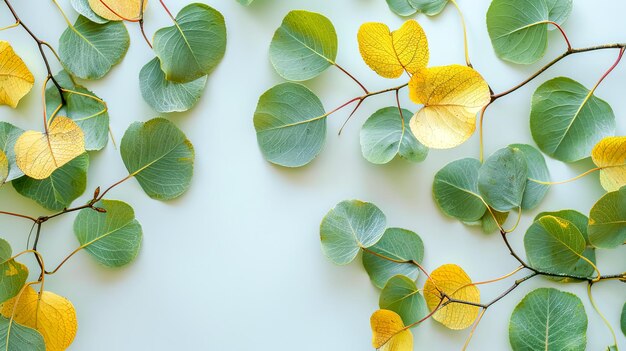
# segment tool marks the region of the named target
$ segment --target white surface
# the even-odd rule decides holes
[[[377,308],[378,294],[358,261],[347,267],[334,267],[320,252],[318,225],[324,214],[340,200],[356,198],[374,202],[386,213],[389,225],[405,227],[419,233],[426,244],[425,266],[431,270],[446,262],[461,264],[475,281],[497,277],[517,267],[498,236],[489,236],[442,215],[430,197],[433,174],[451,160],[478,155],[477,136],[458,149],[431,152],[426,162],[416,165],[398,159],[387,166],[371,166],[360,154],[358,132],[365,118],[379,108],[393,104],[392,95],[368,99],[340,138],[336,134],[348,111],[330,116],[328,141],[321,155],[308,167],[292,170],[275,167],[262,160],[251,119],[260,93],[282,81],[270,66],[267,53],[272,35],[289,9],[305,9],[325,13],[336,26],[340,44],[338,61],[372,89],[391,87],[397,83],[377,77],[360,59],[355,37],[361,22],[383,21],[395,28],[403,21],[388,10],[384,0],[258,0],[248,9],[231,0],[211,0],[207,2],[222,12],[227,20],[229,42],[226,57],[210,78],[201,104],[188,113],[169,116],[187,133],[198,152],[192,190],[177,201],[163,203],[148,199],[134,180],[111,192],[110,197],[131,202],[144,229],[144,243],[137,262],[117,271],[101,268],[85,253],[78,254],[56,275],[46,280],[46,288],[71,299],[79,315],[79,331],[71,350],[301,350],[370,350],[369,316]],[[616,57],[616,50],[584,54],[568,58],[524,89],[495,103],[488,111],[485,130],[487,154],[514,142],[532,143],[528,125],[530,95],[538,84],[557,75],[569,75],[590,88]],[[138,25],[128,24],[132,45],[123,63],[113,69],[102,81],[84,83],[109,103],[112,129],[119,141],[129,123],[157,116],[141,99],[137,78],[140,68],[154,56],[140,37]],[[575,47],[626,40],[625,3],[606,1],[576,1],[572,16],[565,26]],[[468,22],[472,61],[496,91],[506,90],[540,66],[522,67],[505,64],[494,56],[484,22],[489,1],[460,1]],[[39,90],[45,70],[34,45],[20,28],[0,32],[0,40],[9,40],[37,76],[36,86],[15,111],[0,107],[1,118],[25,128],[40,128]],[[526,293],[539,286],[557,286],[542,278],[526,283],[495,306],[485,316],[471,344],[470,350],[507,350],[508,346],[508,319],[513,308]],[[450,6],[437,18],[418,17],[429,37],[432,65],[463,63],[461,32],[456,11]],[[543,211],[572,208],[586,213],[603,192],[595,174],[575,183],[554,187],[540,207]],[[65,25],[50,1],[16,0],[14,6],[36,33],[56,46]],[[73,215],[46,224],[40,247],[50,267],[78,246],[72,232]],[[331,69],[309,83],[329,110],[359,93],[359,88],[335,69]],[[107,186],[126,174],[117,150],[110,144],[104,151],[93,155],[87,192],[80,201],[87,199],[97,185]],[[452,332],[431,320],[415,330],[416,349],[460,350],[468,331]],[[611,103],[618,120],[618,134],[626,135],[625,62],[597,90],[597,95]],[[619,310],[626,299],[624,284],[605,282],[594,287],[597,303],[617,329]],[[589,316],[588,350],[601,350],[612,340],[585,296],[585,284],[557,285],[582,297]],[[45,213],[10,187],[0,190],[0,208],[36,215]],[[17,248],[24,246],[30,223],[0,217],[0,232]],[[600,251],[597,258],[603,274],[625,269],[625,247],[611,252]],[[548,161],[554,180],[569,178],[591,167],[590,161],[569,165]],[[148,34],[170,23],[156,0],[152,0],[145,20]],[[522,235],[537,211],[525,215],[518,231],[512,235],[513,245],[521,251]],[[546,62],[565,48],[557,32],[552,32]],[[510,282],[482,287],[484,300],[497,296]],[[11,23],[4,7],[0,5],[0,23]],[[188,1],[169,1],[174,14]],[[68,14],[76,17],[68,1],[61,1]],[[415,110],[405,94],[404,107]],[[626,346],[623,335],[619,334],[622,348]]]

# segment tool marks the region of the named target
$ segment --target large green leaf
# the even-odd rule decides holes
[[[108,22],[108,20],[96,14],[91,8],[87,0],[71,0],[71,4],[74,10],[91,21],[96,23],[103,24]]]
[[[524,297],[512,313],[509,325],[509,340],[513,351],[535,351],[539,350],[552,351],[584,351],[586,347],[587,316],[582,302],[576,295],[551,288],[541,288],[533,291]]]
[[[381,292],[379,300],[379,308],[393,311],[400,315],[405,325],[409,325],[418,321],[427,315],[428,311],[424,297],[420,293],[416,285],[414,280],[402,275],[398,275],[390,278]]]
[[[524,64],[531,64],[540,59],[546,52],[548,37],[548,28],[553,25],[548,22],[554,22],[560,25],[566,20],[572,10],[572,0],[493,0],[487,13],[487,26],[493,47],[499,58],[515,63]]]
[[[615,117],[609,104],[593,95],[592,92],[579,83],[571,79],[563,77],[558,77],[543,83],[535,92],[532,99],[530,125],[533,138],[543,152],[552,157],[565,162],[573,162],[589,157],[594,146],[605,137],[613,135],[616,127]]]
[[[37,330],[23,326],[14,321],[11,323],[9,319],[3,316],[0,316],[0,344],[5,351],[45,351],[46,349],[45,343],[42,335]]]
[[[478,185],[478,175],[481,165],[480,161],[471,158],[467,158],[451,162],[439,171],[435,176],[433,186],[433,193],[435,201],[439,207],[445,214],[466,222],[473,222],[481,219],[487,209],[479,194]]]
[[[550,174],[546,164],[544,156],[535,148],[526,144],[514,144],[510,146],[521,151],[526,161],[528,169],[528,180],[527,180],[523,196],[522,205],[522,209],[527,210],[535,208],[544,198],[550,186],[538,183],[532,180],[546,182],[550,182]]]
[[[59,211],[68,207],[76,199],[83,194],[86,188],[87,180],[87,173],[89,166],[89,155],[85,153],[64,165],[53,172],[50,177],[40,180],[34,179],[27,176],[22,177],[13,181],[12,185],[18,193],[33,200],[43,207],[53,211]]]
[[[584,237],[576,226],[571,222],[565,219],[556,217],[550,215],[546,215],[535,221],[528,229],[524,237],[524,244],[529,263],[533,268],[552,273],[570,273],[578,263],[586,246]]]
[[[24,285],[28,276],[28,268],[24,265],[12,259],[12,250],[10,245],[5,239],[0,239],[0,304],[12,298],[17,295]]]
[[[304,81],[317,76],[334,63],[337,53],[337,37],[334,26],[329,19],[320,14],[301,10],[289,12],[275,33],[270,46],[269,53],[271,62],[279,75],[286,79],[294,81]]]
[[[360,135],[360,140],[363,156],[370,162],[376,164],[384,164],[389,162],[398,155],[405,159],[414,162],[420,162],[424,160],[428,153],[428,149],[417,140],[409,128],[409,122],[413,115],[413,113],[405,109],[402,110],[402,118],[397,107],[387,107],[379,110],[369,117],[362,127]]]
[[[411,261],[421,264],[424,254],[424,247],[422,239],[414,232],[398,228],[388,228],[378,242],[367,249],[375,253],[375,254],[365,251],[362,256],[363,264],[374,285],[379,288],[383,288],[389,279],[397,275],[404,275],[414,280],[418,278],[419,271],[418,267]],[[394,262],[390,260],[401,261],[406,261],[410,263]]]
[[[626,186],[615,192],[610,192],[601,197],[591,209],[589,217],[589,226],[588,230],[590,242],[596,247],[601,248],[614,248],[624,244],[626,241]]]
[[[528,178],[528,167],[525,155],[520,149],[513,147],[507,147],[497,151],[487,159],[480,169],[478,176],[478,188],[482,196],[486,203],[496,210],[502,212],[506,212],[521,206]]]
[[[133,208],[124,202],[113,200],[102,200],[94,206],[107,210],[103,213],[89,209],[81,210],[74,221],[74,232],[82,248],[94,257],[100,263],[109,267],[119,267],[127,264],[134,260],[138,253],[142,239],[142,229],[140,223],[136,220]]]
[[[185,111],[193,107],[199,100],[205,88],[207,80],[207,76],[203,76],[187,83],[177,83],[166,79],[165,74],[161,69],[158,56],[157,56],[142,68],[139,75],[139,80],[141,93],[145,101],[158,112],[162,113],[177,112]]]
[[[307,164],[317,156],[323,147],[326,136],[326,115],[322,104],[318,97],[306,87],[295,83],[283,83],[270,89],[260,97],[254,116],[254,124],[257,135],[257,140],[264,157],[269,161],[275,164],[288,167],[299,167]]]
[[[0,148],[4,153],[8,162],[8,174],[5,180],[7,182],[23,176],[23,172],[19,168],[16,163],[16,158],[14,148],[15,143],[20,136],[25,131],[9,123],[0,121]]]
[[[64,116],[71,118],[83,131],[85,139],[85,149],[89,151],[101,150],[108,143],[109,123],[109,115],[105,105],[98,101],[83,95],[64,92],[65,104],[58,114]],[[61,71],[55,77],[61,86],[65,89],[71,90],[97,98],[99,97],[84,87],[75,83],[66,71]],[[48,115],[51,115],[54,111],[62,102],[57,89],[55,85],[50,85],[46,91],[46,103]]]
[[[226,28],[224,18],[221,13],[206,4],[192,3],[180,10],[176,17],[176,22],[174,26],[162,28],[155,33],[153,42],[154,50],[160,60],[162,69],[165,74],[167,80],[182,83],[191,82],[208,74],[217,66],[224,56],[226,47]]]
[[[169,200],[180,196],[189,188],[193,174],[194,152],[193,146],[181,130],[176,127],[172,122],[162,118],[156,118],[144,123],[135,122],[127,130],[122,139],[120,149],[124,163],[131,176],[135,177],[143,189],[151,198],[161,200]]]
[[[357,255],[362,248],[368,248],[377,243],[385,232],[386,218],[382,211],[373,204],[356,200],[346,200],[338,204],[332,209],[327,214],[321,222],[320,231],[320,235],[323,252],[330,260],[339,265],[344,265],[350,263]]]
[[[61,61],[65,68],[75,76],[85,79],[99,79],[108,73],[113,66],[121,61],[128,49],[130,42],[127,30],[123,22],[114,21],[101,24],[95,23],[80,15],[73,26],[68,27],[60,37],[59,46],[59,53]]]

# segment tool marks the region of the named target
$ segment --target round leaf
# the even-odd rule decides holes
[[[506,147],[496,152],[488,158],[479,170],[478,185],[481,194],[486,202],[494,209],[501,212],[506,212],[521,206],[525,190],[529,172],[525,155],[520,149],[513,147]]]
[[[387,310],[377,310],[371,317],[370,322],[373,335],[372,341],[373,347],[380,351],[413,351],[413,337],[409,329],[404,330],[404,325],[400,316],[395,312]]]
[[[108,20],[100,16],[94,12],[91,8],[89,4],[89,0],[71,0],[71,4],[75,11],[88,19],[93,22],[101,24],[108,22]]]
[[[494,210],[496,209],[491,209],[491,211],[486,211],[479,223],[482,229],[485,234],[490,234],[500,230],[500,229],[509,216],[509,212],[501,212]]]
[[[36,330],[21,325],[15,322],[10,323],[10,319],[0,316],[0,345],[4,345],[5,351],[46,351],[46,348],[44,340],[41,334]]]
[[[14,51],[10,44],[5,41],[0,41],[0,93],[0,105],[7,105],[16,108],[20,99],[28,93],[32,88],[34,84],[34,77],[24,62]]]
[[[620,190],[606,194],[595,203],[590,212],[588,232],[590,241],[595,247],[602,248],[614,248],[624,244],[626,241],[626,187],[622,187]]]
[[[526,144],[514,144],[509,146],[521,152],[526,161],[528,172],[528,177],[523,195],[522,205],[522,209],[527,210],[535,208],[543,199],[549,189],[549,185],[540,184],[531,180],[536,180],[546,182],[550,182],[550,174],[543,156],[538,150],[531,146]]]
[[[412,6],[411,5],[409,0],[386,0],[389,7],[393,12],[400,16],[410,16],[416,13],[416,9]]]
[[[0,239],[0,303],[3,303],[17,295],[24,285],[29,273],[28,268],[24,265],[12,259],[12,250],[10,245],[5,239]]]
[[[601,140],[592,150],[592,157],[593,161],[597,166],[602,168],[600,172],[600,180],[604,189],[608,191],[615,191],[626,185],[626,136],[608,137]]]
[[[440,13],[444,9],[447,4],[449,0],[408,0],[409,4],[413,7],[419,12],[424,14],[428,16],[434,16]]]
[[[381,292],[379,303],[380,309],[390,310],[400,315],[405,325],[409,325],[418,321],[427,315],[428,311],[424,297],[419,292],[414,281],[407,277],[402,275],[398,275],[391,278],[387,283]]]
[[[144,11],[147,6],[148,0],[88,0],[88,4],[97,15],[109,20],[115,21],[119,21],[123,19],[136,19],[140,17],[141,11],[141,4],[143,4]]]
[[[478,175],[481,165],[480,161],[471,158],[467,158],[451,162],[439,171],[435,176],[433,186],[433,193],[435,201],[440,209],[447,215],[458,219],[462,221],[471,222],[481,220],[487,209],[482,199],[479,194],[478,185]]]
[[[8,182],[23,176],[23,172],[17,166],[15,150],[14,146],[17,140],[24,132],[23,130],[9,123],[0,121],[0,150],[2,150],[7,157],[8,165],[8,178],[4,181]]]

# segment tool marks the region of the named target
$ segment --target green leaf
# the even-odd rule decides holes
[[[497,151],[487,159],[480,169],[478,177],[478,188],[485,202],[497,211],[506,212],[521,206],[529,173],[525,155],[520,149],[513,147],[507,147]]]
[[[74,10],[91,21],[96,23],[103,24],[108,22],[108,20],[96,14],[91,8],[87,0],[71,0],[71,4]]]
[[[45,343],[42,335],[37,330],[23,326],[14,321],[11,324],[9,319],[2,316],[0,316],[0,343],[6,351],[45,351],[46,349]]]
[[[154,199],[161,200],[169,200],[180,196],[189,188],[193,172],[193,165],[195,156],[193,146],[181,130],[176,127],[172,122],[162,118],[156,118],[144,123],[134,122],[126,131],[121,142],[120,150],[123,161],[131,176],[135,177],[147,195]]]
[[[528,169],[528,179],[527,179],[522,202],[522,209],[527,210],[533,209],[542,201],[550,187],[549,185],[544,185],[531,180],[547,182],[551,180],[544,156],[534,147],[526,144],[513,144],[509,146],[520,150],[526,161]]]
[[[568,18],[572,8],[572,0],[493,0],[487,13],[487,26],[492,45],[498,57],[504,60],[520,64],[531,64],[540,59],[546,52],[548,37],[549,20],[560,25]]]
[[[4,182],[8,182],[23,176],[23,172],[19,168],[16,163],[16,157],[14,147],[16,141],[25,131],[9,123],[0,121],[0,150],[2,150],[7,158],[8,164],[8,175]]]
[[[413,162],[420,162],[424,160],[428,153],[428,149],[417,140],[409,128],[409,122],[413,115],[413,113],[405,109],[402,110],[402,118],[397,107],[387,107],[379,110],[369,117],[362,127],[360,135],[360,140],[363,156],[370,162],[376,164],[385,164],[389,162],[399,155],[403,158]]]
[[[541,288],[533,291],[524,297],[514,310],[509,323],[509,340],[513,351],[534,351],[538,350],[555,351],[584,351],[586,347],[587,316],[582,302],[576,295],[551,288]]]
[[[579,83],[571,79],[563,77],[558,77],[543,83],[535,92],[532,98],[530,121],[531,130],[533,138],[542,151],[553,158],[566,162],[573,162],[589,157],[594,146],[603,138],[614,134],[616,124],[613,111],[608,103],[598,98],[589,90]]]
[[[418,263],[422,262],[424,254],[424,246],[421,238],[414,232],[398,228],[388,228],[378,242],[367,249],[374,253],[364,251],[362,256],[363,264],[374,285],[379,288],[383,288],[389,279],[397,275],[403,275],[414,280],[418,277],[419,271],[418,267],[412,263],[400,263],[391,261],[375,255],[377,254],[390,259],[398,261],[414,261]]]
[[[95,151],[100,150],[105,147],[108,141],[109,127],[109,115],[106,106],[97,100],[77,94],[67,92],[63,94],[66,103],[57,115],[62,115],[71,118],[83,131],[85,138],[85,149],[89,151]],[[61,71],[55,77],[60,85],[65,89],[76,91],[80,93],[89,95],[99,99],[98,96],[84,87],[75,83],[66,71]],[[46,104],[49,117],[62,102],[57,89],[52,83],[46,90]]]
[[[573,223],[565,219],[547,215],[536,220],[528,229],[524,237],[524,243],[529,265],[536,269],[551,273],[570,273],[578,263],[585,248],[585,241],[583,236]]]
[[[0,239],[0,304],[16,296],[24,285],[29,273],[27,267],[11,258],[13,254],[10,244],[5,239]]]
[[[281,25],[275,33],[271,42],[269,52],[271,62],[279,75],[288,80],[297,81],[303,81],[316,77],[334,63],[337,53],[337,37],[334,26],[329,19],[320,14],[312,12],[298,10],[289,12],[285,17]]]
[[[254,0],[237,0],[239,3],[245,6],[247,6],[251,4]]]
[[[466,158],[449,163],[435,175],[433,186],[433,192],[434,198],[439,208],[447,215],[466,222],[471,222],[480,220],[487,209],[479,194],[478,185],[478,175],[481,165],[480,161],[470,158]]]
[[[4,151],[0,150],[0,187],[3,185],[8,177],[9,173],[9,166],[8,159]]]
[[[379,308],[393,311],[400,315],[405,325],[409,325],[418,321],[426,316],[428,311],[424,297],[420,293],[414,281],[407,277],[402,275],[398,275],[390,278],[382,291],[379,300]]]
[[[135,259],[139,251],[142,240],[142,229],[140,224],[136,219],[132,207],[123,202],[115,200],[102,200],[94,206],[107,210],[105,214],[91,209],[84,209],[79,212],[74,223],[74,232],[82,248],[90,254],[100,263],[109,267],[118,267],[126,265]]]
[[[140,90],[143,97],[146,102],[159,113],[180,112],[189,110],[198,102],[205,88],[207,80],[207,76],[203,76],[187,83],[178,83],[167,80],[164,73],[161,69],[158,56],[157,56],[142,68],[139,75]]]
[[[89,157],[87,152],[55,170],[48,179],[38,180],[25,176],[13,181],[12,185],[19,194],[33,200],[43,207],[53,211],[59,211],[70,206],[73,201],[83,194],[86,188],[87,180],[87,173],[89,166]]]
[[[79,16],[73,26],[67,28],[60,37],[59,46],[59,53],[61,61],[64,67],[75,76],[85,79],[99,79],[108,73],[113,66],[120,62],[127,52],[130,42],[127,30],[123,22],[114,21],[101,24],[92,22],[83,16]]]
[[[299,167],[308,164],[320,153],[326,139],[326,116],[323,105],[317,96],[307,88],[302,85],[294,83],[282,83],[268,90],[260,98],[254,116],[254,123],[258,143],[263,155],[269,162],[286,167]]]
[[[625,303],[622,309],[621,315],[620,322],[622,332],[626,337],[626,303]]]
[[[321,222],[320,231],[320,235],[323,253],[333,262],[338,265],[344,265],[352,262],[362,248],[368,248],[377,243],[385,232],[386,222],[386,218],[382,211],[373,204],[356,200],[346,200],[338,204],[332,209],[327,214]]]
[[[626,243],[626,186],[617,191],[607,193],[596,202],[590,211],[588,232],[590,241],[595,247],[608,249],[617,247]]]
[[[494,214],[493,216],[490,211],[486,211],[482,218],[480,222],[481,227],[484,233],[489,234],[498,231],[507,219],[509,215],[509,212],[499,212],[494,209],[490,209]],[[498,222],[497,224],[494,219],[494,215]]]
[[[412,6],[411,5],[409,0],[386,0],[389,7],[393,12],[400,16],[410,16],[416,13],[418,11]]]
[[[408,0],[409,4],[419,12],[429,16],[434,16],[440,13],[444,9],[447,4],[449,0]]]
[[[199,3],[193,3],[180,10],[176,17],[176,25],[169,27],[161,28],[155,33],[153,42],[154,50],[161,63],[161,67],[168,80],[180,83],[187,83],[198,79],[208,74],[217,66],[224,56],[226,47],[226,27],[222,14],[208,5]]]

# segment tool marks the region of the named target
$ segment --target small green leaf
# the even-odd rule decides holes
[[[134,122],[127,130],[122,139],[120,149],[124,163],[131,176],[135,177],[143,189],[151,198],[159,200],[169,200],[180,196],[189,188],[193,172],[194,154],[193,146],[181,130],[176,127],[172,122],[162,118],[156,118],[144,123]]]
[[[428,16],[434,16],[440,13],[445,7],[450,0],[408,0],[408,3],[420,13],[422,13]]]
[[[414,280],[418,277],[419,271],[418,267],[410,261],[421,263],[424,255],[424,247],[422,239],[414,232],[398,228],[388,228],[378,242],[374,245],[368,248],[370,251],[390,259],[398,261],[406,261],[409,263],[400,263],[391,261],[375,255],[375,254],[364,251],[362,258],[364,266],[374,285],[379,288],[383,288],[389,279],[397,275],[403,275]]]
[[[550,187],[549,185],[545,185],[538,183],[532,180],[546,182],[550,182],[550,174],[546,164],[544,156],[535,148],[526,144],[514,144],[509,146],[520,150],[526,161],[528,168],[528,180],[527,180],[523,196],[522,205],[522,209],[527,210],[533,209],[542,201]]]
[[[108,20],[96,14],[91,8],[87,0],[71,0],[71,4],[74,10],[91,21],[96,23],[103,24],[108,22]]]
[[[509,215],[509,212],[499,212],[494,209],[490,209],[493,211],[493,216],[490,211],[486,211],[482,218],[480,222],[481,227],[484,233],[489,234],[500,230],[500,228],[504,223],[507,219]],[[494,216],[498,222],[498,223],[494,220]]]
[[[386,0],[389,7],[393,12],[400,16],[410,16],[416,13],[418,11],[410,4],[410,0]]]
[[[386,218],[383,212],[373,204],[356,200],[346,200],[338,204],[332,209],[327,214],[322,221],[320,228],[320,235],[323,252],[330,260],[339,265],[344,265],[352,262],[362,248],[369,248],[378,242],[385,232],[386,222]]]
[[[595,247],[608,249],[617,247],[626,243],[626,186],[615,192],[608,192],[595,203],[590,212],[588,232],[590,241]]]
[[[99,208],[103,208],[107,212],[101,213],[92,209],[84,209],[79,212],[74,223],[74,232],[82,248],[94,257],[100,263],[109,267],[118,267],[128,264],[136,258],[142,241],[142,227],[136,219],[132,207],[123,202],[114,200],[104,200],[94,205]]]
[[[12,185],[19,194],[33,200],[43,207],[53,211],[59,211],[70,206],[73,201],[83,194],[86,188],[87,180],[87,173],[89,166],[89,157],[87,152],[55,170],[48,179],[38,180],[25,176],[13,181]]]
[[[481,165],[480,161],[470,158],[466,158],[449,163],[435,175],[433,186],[433,194],[438,207],[447,215],[458,219],[465,222],[473,222],[481,219],[487,209],[479,194],[478,185],[478,175]]]
[[[407,277],[402,275],[398,275],[390,278],[382,291],[379,300],[379,308],[393,311],[400,315],[405,325],[409,325],[418,321],[426,316],[428,312],[425,299],[420,293],[414,281]]]
[[[8,175],[4,182],[8,182],[23,176],[23,172],[19,168],[16,163],[16,157],[14,149],[15,142],[25,131],[9,123],[0,121],[0,148],[4,153],[8,162]]]
[[[16,296],[24,285],[29,274],[27,267],[11,258],[13,254],[10,244],[5,239],[0,239],[0,304]]]
[[[154,50],[161,63],[161,68],[165,74],[167,80],[179,83],[185,83],[194,81],[208,74],[219,64],[225,53],[227,37],[224,18],[221,13],[206,4],[193,3],[180,10],[176,17],[176,25],[169,27],[161,28],[155,33],[153,42]]]
[[[487,159],[480,169],[478,177],[478,188],[485,202],[497,211],[506,212],[521,206],[528,176],[528,167],[524,154],[520,149],[513,147],[508,147],[497,151]]]
[[[164,73],[161,69],[158,57],[157,56],[142,68],[139,75],[140,90],[143,97],[146,102],[159,113],[180,112],[189,110],[198,102],[205,88],[207,80],[207,76],[203,76],[187,83],[178,83],[167,80]]]
[[[0,343],[6,351],[45,351],[46,349],[45,343],[42,335],[37,330],[23,326],[14,321],[11,323],[9,319],[3,316],[0,316]]]
[[[65,68],[75,76],[85,79],[99,79],[108,73],[113,66],[120,62],[127,52],[130,42],[127,30],[123,22],[114,21],[101,24],[95,23],[80,15],[73,26],[66,29],[60,37],[59,46],[59,53],[61,61]]]
[[[257,135],[257,140],[264,157],[270,162],[287,167],[301,167],[312,161],[320,152],[324,144],[326,136],[326,117],[323,105],[317,96],[307,88],[302,85],[294,83],[284,83],[271,88],[260,97],[254,116],[254,124]]]
[[[288,80],[297,81],[304,81],[315,77],[334,64],[337,53],[337,37],[334,26],[329,19],[320,14],[312,12],[298,10],[289,12],[275,33],[271,42],[269,52],[271,62],[279,75]]]
[[[530,119],[531,132],[534,140],[542,151],[553,158],[566,162],[573,162],[589,157],[594,146],[605,137],[613,135],[616,127],[615,117],[612,109],[608,103],[598,98],[589,90],[579,83],[571,79],[563,77],[558,77],[543,83],[535,92],[532,99]]]

